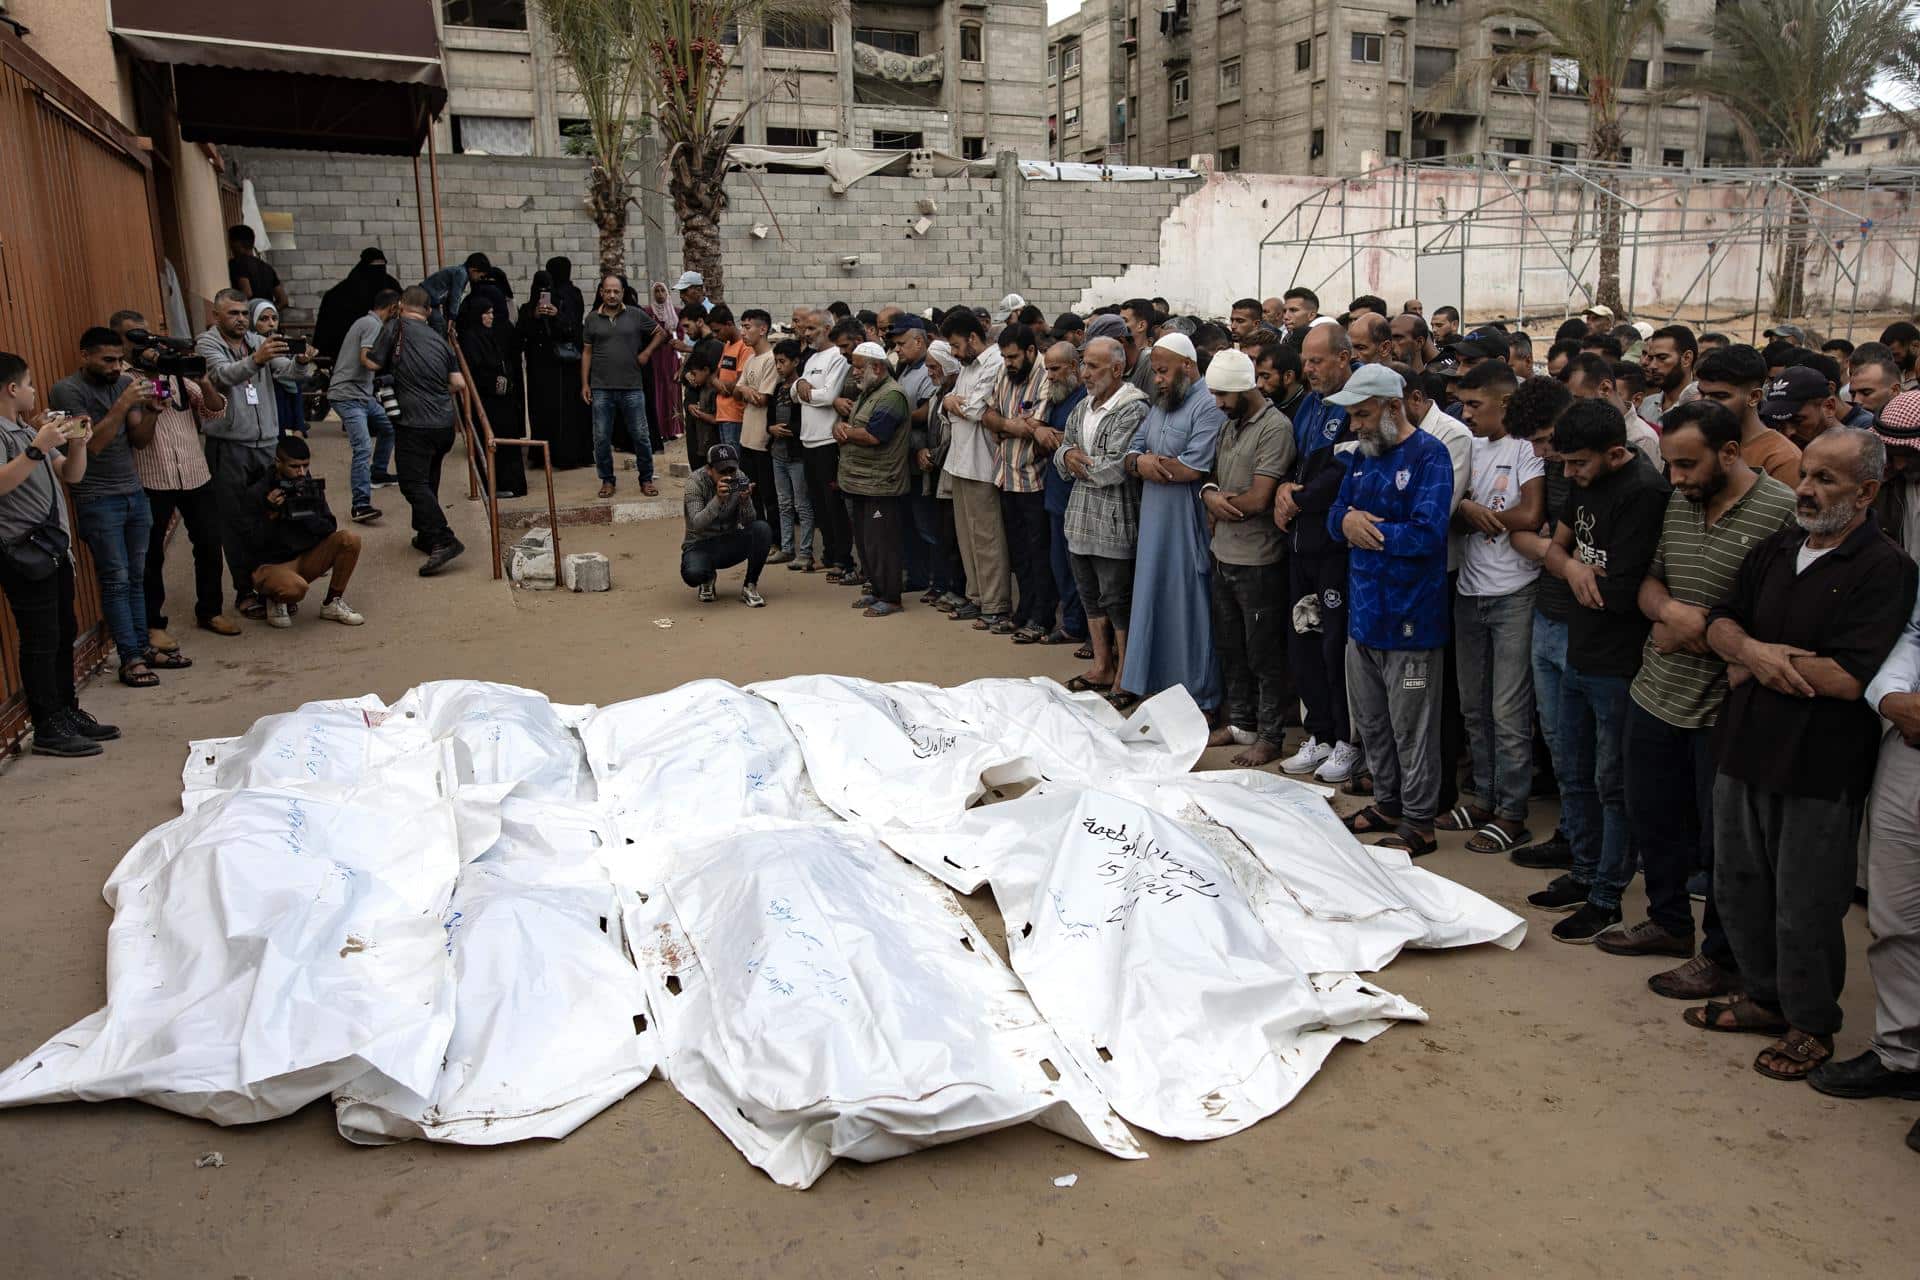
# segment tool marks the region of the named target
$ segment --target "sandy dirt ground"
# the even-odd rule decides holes
[[[1036,1274],[1093,1269],[1139,1275],[1409,1274],[1911,1275],[1920,1249],[1920,1161],[1900,1141],[1920,1104],[1838,1101],[1754,1074],[1755,1039],[1695,1033],[1642,984],[1661,965],[1555,944],[1523,897],[1545,879],[1447,841],[1426,864],[1527,915],[1534,931],[1521,948],[1406,954],[1381,979],[1432,1014],[1363,1046],[1342,1046],[1294,1105],[1235,1138],[1194,1145],[1142,1136],[1152,1158],[1123,1163],[1027,1126],[873,1166],[841,1162],[805,1194],[774,1185],[658,1078],[563,1142],[476,1149],[418,1143],[359,1149],[338,1138],[325,1101],[279,1121],[226,1131],[131,1102],[30,1108],[0,1115],[0,1241],[9,1275],[51,1276],[630,1275],[806,1276]],[[869,622],[847,607],[848,591],[772,568],[766,610],[699,605],[677,579],[678,522],[568,529],[568,547],[613,557],[611,595],[521,594],[488,580],[478,507],[449,502],[472,553],[443,579],[419,580],[398,494],[379,491],[387,513],[349,596],[370,621],[352,632],[304,614],[289,632],[251,624],[238,640],[182,631],[195,666],[147,692],[96,681],[83,700],[127,731],[101,761],[18,760],[1,778],[0,1061],[20,1056],[101,1004],[107,911],[98,889],[125,848],[176,812],[185,740],[232,733],[303,700],[373,691],[390,699],[425,678],[470,677],[523,683],[563,700],[611,702],[709,675],[740,681],[818,671],[951,682],[987,675],[1073,674],[1070,650],[1011,646],[918,607],[895,619]],[[1858,1051],[1872,1022],[1862,911],[1854,911],[1843,1054]],[[331,487],[346,489],[336,435],[317,449]],[[968,907],[996,933],[999,921],[984,893]],[[217,1149],[225,1167],[195,1169],[196,1157]]]

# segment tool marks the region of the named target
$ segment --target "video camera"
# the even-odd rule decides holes
[[[157,335],[143,329],[129,329],[123,337],[133,364],[144,373],[168,375],[197,379],[205,377],[208,369],[206,359],[193,354],[193,341],[186,339]]]

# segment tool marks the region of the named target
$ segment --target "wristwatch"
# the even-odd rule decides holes
[[[26,457],[37,463],[45,460],[47,456],[45,452],[33,444],[28,444],[24,451]]]

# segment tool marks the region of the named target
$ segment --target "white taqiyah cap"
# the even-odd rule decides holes
[[[1230,347],[1215,353],[1209,363],[1205,378],[1209,390],[1224,393],[1251,391],[1255,385],[1255,370],[1252,360],[1242,351]]]
[[[1196,350],[1190,338],[1183,334],[1176,332],[1162,336],[1154,344],[1155,348],[1168,350],[1186,360],[1198,362]]]
[[[857,357],[879,360],[883,361],[887,360],[887,352],[880,344],[869,341],[858,344],[852,354]]]

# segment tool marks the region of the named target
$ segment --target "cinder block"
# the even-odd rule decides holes
[[[577,592],[597,592],[610,590],[610,561],[601,553],[589,552],[571,554],[565,557],[563,568],[565,585],[571,590]]]

